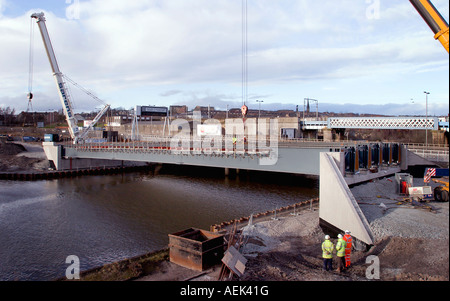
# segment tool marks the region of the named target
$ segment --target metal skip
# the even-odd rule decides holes
[[[223,235],[195,228],[191,228],[175,233],[169,235],[170,261],[177,264],[190,269],[201,271],[205,270],[219,263],[224,253],[224,244]]]

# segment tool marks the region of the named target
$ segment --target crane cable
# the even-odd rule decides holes
[[[81,86],[81,85],[77,83],[73,80],[68,77],[67,75],[63,74],[62,74],[64,78],[65,79],[73,85],[91,97],[98,102],[103,105],[106,105],[106,102],[97,97],[97,96],[85,88]]]
[[[30,22],[30,35],[29,58],[29,63],[28,86],[28,92],[27,96],[28,100],[28,108],[32,107],[31,101],[33,97],[33,92],[32,94],[33,86],[34,61],[34,35],[35,23],[31,17]],[[103,105],[107,105],[104,101],[100,99],[91,92],[86,89],[64,74],[61,75],[69,82],[84,92]],[[69,97],[72,101],[73,104],[73,98]],[[68,89],[70,87],[67,85]]]
[[[33,81],[34,53],[34,23],[32,19],[30,19],[30,36],[29,57],[29,65],[28,86],[28,95],[27,93],[28,102],[27,113],[31,107],[31,111],[32,109],[32,104],[31,102],[33,97],[32,90]]]
[[[247,10],[248,9],[247,0],[242,0],[242,104],[245,105],[247,101],[248,95],[248,36],[247,31],[248,23],[247,19],[248,15]]]

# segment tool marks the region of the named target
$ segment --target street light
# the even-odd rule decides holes
[[[264,101],[261,100],[257,100],[255,101],[259,103],[259,111],[258,118],[260,118],[261,103]]]
[[[428,96],[430,93],[431,92],[424,91],[424,92],[426,95],[426,119],[425,123],[426,131],[426,142],[425,144],[427,150],[427,145],[428,145],[427,141],[427,137],[428,121]]]

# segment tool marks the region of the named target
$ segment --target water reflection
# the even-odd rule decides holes
[[[165,166],[156,174],[150,172],[100,176],[90,176],[43,181],[24,182],[0,181],[0,280],[48,280],[64,276],[66,267],[65,258],[70,255],[78,255],[83,270],[166,247],[168,242],[168,234],[190,227],[209,229],[210,225],[259,212],[270,210],[318,196],[318,181],[314,178],[272,173],[240,172],[238,176],[224,177],[223,169]]]

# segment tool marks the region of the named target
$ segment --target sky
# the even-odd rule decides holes
[[[274,110],[282,109],[303,110],[306,98],[315,99],[320,112],[398,115],[449,115],[449,55],[408,0],[148,0],[0,0],[0,107],[14,108],[17,113],[28,108],[27,93],[31,90],[34,96],[31,103],[33,111],[60,110],[61,106],[50,66],[35,19],[29,18],[33,12],[44,12],[49,33],[62,73],[113,107],[129,109],[137,105],[153,105],[157,106],[186,105],[191,109],[198,105],[215,107],[217,109],[238,108],[244,103],[251,109]],[[103,105],[73,85],[70,89],[75,112],[89,112],[97,110]],[[246,33],[246,72],[243,72],[243,27],[242,6],[247,2]],[[447,0],[432,0],[433,4],[448,22],[449,4]],[[33,60],[30,69],[30,47]],[[424,91],[430,92],[427,99]]]

